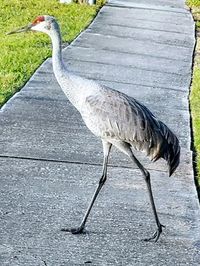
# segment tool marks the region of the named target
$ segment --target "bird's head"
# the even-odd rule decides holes
[[[54,17],[52,16],[47,15],[43,15],[35,18],[32,23],[29,23],[29,24],[18,29],[12,31],[6,34],[12,34],[24,32],[31,31],[37,31],[45,33],[49,35],[51,34],[52,30],[58,28],[58,25]]]

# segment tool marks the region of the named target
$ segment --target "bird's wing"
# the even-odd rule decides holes
[[[93,133],[103,138],[113,138],[127,142],[139,150],[146,150],[148,155],[151,148],[154,144],[158,142],[161,137],[159,130],[159,122],[149,110],[144,106],[135,100],[135,99],[117,91],[112,90],[104,88],[99,94],[95,95],[91,95],[86,98],[85,105],[85,111],[82,115],[84,120],[86,124]]]

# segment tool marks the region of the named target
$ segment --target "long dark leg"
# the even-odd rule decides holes
[[[108,143],[109,142],[102,141],[103,145],[104,158],[103,163],[103,172],[101,178],[100,178],[98,186],[94,194],[87,210],[81,223],[78,228],[64,229],[60,229],[63,231],[67,231],[72,233],[73,234],[78,234],[83,233],[85,225],[91,210],[96,199],[98,195],[106,180],[107,176],[107,167],[108,159],[110,151],[112,144]]]
[[[112,144],[114,145],[119,149],[130,157],[142,172],[144,178],[147,185],[149,195],[152,208],[155,220],[157,225],[157,229],[155,233],[154,233],[152,237],[143,240],[147,241],[154,240],[156,243],[160,236],[160,235],[162,232],[162,227],[164,227],[160,222],[158,217],[154,201],[151,185],[150,179],[150,175],[149,173],[142,165],[137,159],[134,155],[131,149],[129,144],[124,142],[113,142]]]
[[[131,159],[134,161],[141,171],[144,177],[145,181],[147,185],[149,195],[152,208],[155,220],[157,225],[157,229],[153,235],[152,236],[152,237],[144,239],[144,241],[148,241],[153,240],[156,242],[157,242],[159,238],[161,233],[162,233],[162,227],[164,227],[160,222],[157,213],[153,196],[151,185],[150,179],[150,175],[149,173],[142,165],[132,153]]]

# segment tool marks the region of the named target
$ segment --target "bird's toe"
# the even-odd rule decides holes
[[[85,234],[86,232],[85,233],[84,228],[80,227],[76,227],[78,228],[62,228],[61,231],[64,232],[69,232],[73,234]]]
[[[162,232],[162,228],[166,227],[165,226],[161,224],[160,224],[156,231],[154,233],[150,238],[146,238],[142,240],[146,242],[152,241],[157,242]]]

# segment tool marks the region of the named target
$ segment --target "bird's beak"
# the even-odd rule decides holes
[[[17,33],[26,32],[30,30],[31,30],[31,29],[33,25],[31,23],[27,25],[18,29],[8,32],[7,35],[9,35]]]

